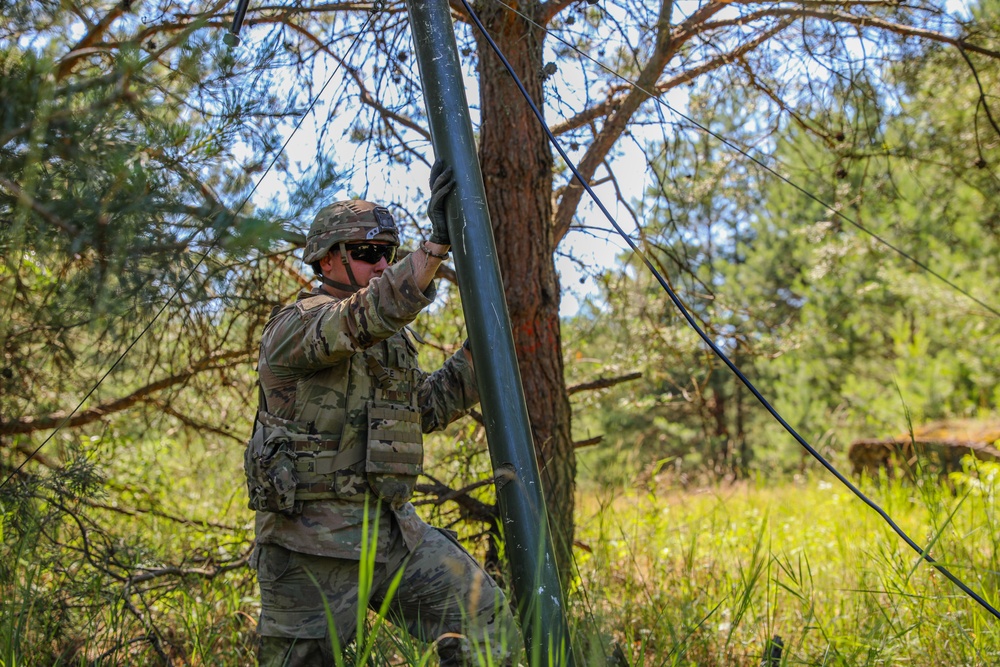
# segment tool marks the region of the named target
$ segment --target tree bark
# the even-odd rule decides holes
[[[481,114],[479,152],[522,381],[527,399],[530,424],[547,504],[555,552],[563,585],[568,581],[572,563],[574,493],[576,464],[571,432],[571,411],[563,374],[559,315],[560,289],[554,261],[554,239],[552,221],[553,158],[545,133],[505,69],[477,32]],[[484,2],[475,9],[540,108],[542,101],[543,32],[496,3]],[[522,2],[519,10],[534,18],[541,18],[539,2]]]

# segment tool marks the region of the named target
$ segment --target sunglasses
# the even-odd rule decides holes
[[[354,244],[346,244],[346,249],[353,259],[374,265],[384,258],[388,264],[393,264],[397,251],[397,247],[393,245],[369,243],[358,243]]]

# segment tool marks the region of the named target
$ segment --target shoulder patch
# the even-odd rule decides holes
[[[340,300],[330,295],[316,295],[297,301],[294,306],[300,311],[304,313],[327,304],[327,303]]]

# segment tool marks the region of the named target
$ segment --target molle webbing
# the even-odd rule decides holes
[[[369,407],[368,461],[367,468],[369,472],[411,475],[419,474],[423,458],[421,423],[421,416],[419,412],[406,406],[372,403]]]
[[[301,456],[296,458],[296,470],[299,474],[301,483],[309,482],[311,477],[309,474],[326,476],[364,460],[365,456],[363,447],[355,447],[341,452],[331,450],[315,452],[313,456],[305,457]],[[297,449],[295,451],[300,452],[305,450]]]
[[[417,403],[417,394],[416,387],[418,376],[416,369],[387,368],[370,353],[365,353],[365,360],[369,373],[373,380],[373,388],[376,400],[408,405],[415,408]],[[395,419],[399,417],[369,415],[370,418],[384,418]]]
[[[389,419],[420,424],[420,417],[419,413],[414,413],[412,410],[395,408],[391,406],[379,405],[375,405],[369,408],[369,417],[375,419]]]
[[[371,420],[389,420],[396,426],[392,428],[371,428],[369,432],[370,441],[392,442],[396,449],[373,448],[369,453],[369,460],[376,463],[421,465],[423,457],[422,440],[420,426],[420,413],[413,410],[401,409],[390,406],[373,404],[369,408],[369,416]],[[368,445],[372,448],[372,442]]]
[[[423,459],[423,448],[415,446],[409,443],[402,443],[402,445],[407,445],[412,449],[409,451],[389,451],[373,447],[369,455],[369,460],[379,472],[383,466],[378,464],[402,464],[410,466],[421,466]],[[386,472],[396,473],[396,469],[391,467]]]
[[[367,354],[365,356],[366,363],[370,373],[376,382],[376,386],[384,390],[390,386],[391,380],[390,371],[383,366],[374,356]]]
[[[339,497],[336,491],[336,479],[335,474],[365,460],[366,456],[365,447],[360,443],[343,451],[329,450],[308,452],[299,449],[295,461],[295,469],[298,476],[298,482],[296,486],[296,498],[300,500],[312,500],[329,499]]]
[[[417,387],[419,372],[412,365],[416,359],[409,358],[399,347],[391,348],[388,342],[383,342],[385,364],[376,359],[373,350],[365,353],[368,373],[371,378],[372,399],[367,406],[368,427],[365,469],[369,485],[379,497],[396,509],[411,498],[418,475],[422,472],[423,452],[421,414],[417,402]]]
[[[296,487],[296,499],[305,501],[306,500],[333,499],[339,496],[335,491],[335,485],[333,481],[324,481],[309,483],[304,483],[300,482]]]
[[[336,497],[334,473],[348,468],[365,460],[365,447],[360,443],[341,452],[340,448],[341,440],[339,435],[310,433],[311,423],[286,420],[262,410],[258,414],[258,421],[267,427],[286,432],[283,448],[293,453],[294,468],[298,478],[295,497],[300,500],[316,500]]]

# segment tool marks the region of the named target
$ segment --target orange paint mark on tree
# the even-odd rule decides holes
[[[528,355],[535,355],[539,349],[539,344],[537,328],[535,320],[527,320],[522,322],[516,327],[517,337],[517,342],[520,346],[518,352]]]

